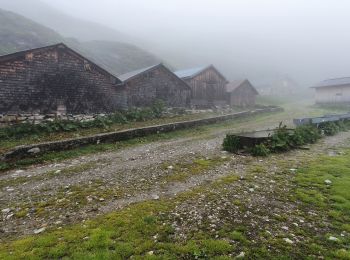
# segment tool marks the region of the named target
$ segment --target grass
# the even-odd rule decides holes
[[[173,209],[185,202],[195,201],[204,195],[214,201],[224,194],[227,189],[237,189],[244,183],[238,183],[238,177],[233,174],[220,179],[212,184],[206,184],[202,186],[181,194],[174,198],[155,201],[148,201],[131,205],[124,209],[92,220],[58,229],[53,229],[35,236],[29,236],[5,242],[0,245],[0,259],[123,259],[131,257],[135,259],[229,259],[243,251],[248,259],[313,259],[321,256],[325,259],[350,259],[349,245],[350,240],[348,235],[340,236],[341,232],[350,232],[350,195],[348,189],[350,185],[350,172],[349,149],[338,156],[323,156],[304,161],[304,167],[298,169],[296,174],[291,175],[291,190],[282,189],[283,194],[274,194],[281,203],[286,203],[285,199],[294,201],[297,208],[294,212],[295,216],[286,213],[269,217],[271,224],[282,223],[287,223],[291,217],[301,217],[308,221],[318,223],[316,231],[305,226],[296,228],[292,232],[298,236],[303,235],[306,240],[294,245],[290,245],[283,240],[287,236],[282,233],[271,234],[266,232],[263,226],[258,225],[258,230],[249,229],[245,221],[238,225],[228,221],[219,230],[216,236],[207,229],[201,229],[182,239],[174,238],[175,230],[168,218]],[[254,176],[263,176],[268,174],[265,167],[253,162],[247,170],[247,187],[254,180]],[[248,209],[243,205],[247,202],[232,198],[232,203],[237,206],[244,216]],[[200,159],[193,164],[202,167],[209,167],[213,162]],[[285,176],[281,181],[286,178],[284,166],[278,170]],[[339,241],[329,241],[330,236],[338,237]],[[332,180],[332,185],[326,185],[324,180]],[[310,211],[314,211],[316,215],[309,216]],[[275,165],[278,161],[274,159],[271,163]],[[252,233],[258,233],[257,237],[252,237]],[[260,221],[255,218],[251,221]],[[233,194],[241,191],[235,190]]]
[[[174,165],[169,165],[169,163],[164,164],[163,168],[166,169],[170,166],[172,166],[172,170],[170,170],[170,174],[165,177],[165,181],[168,182],[180,182],[184,181],[190,177],[193,176],[201,174],[204,171],[206,171],[217,166],[228,160],[226,158],[216,157],[214,158],[200,158],[195,160],[191,162],[182,163],[178,163]]]

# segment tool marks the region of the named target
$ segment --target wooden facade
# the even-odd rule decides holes
[[[125,107],[126,99],[122,92],[121,81],[116,77],[97,65],[63,44],[57,44],[50,46],[24,51],[0,57],[0,113],[4,114],[19,113],[38,113],[42,114],[57,113],[83,114],[112,112],[118,109]]]
[[[350,78],[339,78],[337,79],[332,79],[321,82],[314,87],[315,91],[315,100],[316,104],[350,104]]]
[[[128,107],[144,107],[152,105],[157,100],[163,100],[168,107],[188,107],[190,103],[191,91],[190,87],[186,83],[162,64],[161,64],[150,67],[146,68],[119,76],[119,77],[123,82],[124,88],[126,92],[127,102]]]
[[[210,65],[211,66],[178,71],[174,73],[184,80],[191,88],[191,105],[195,107],[202,108],[207,108],[217,106],[222,106],[227,104],[225,87],[227,83],[226,79],[214,66]]]
[[[246,79],[244,80],[239,80],[231,82],[226,86],[227,96],[228,101],[230,105],[230,106],[243,107],[251,107],[255,106],[256,102],[256,97],[259,93],[258,92],[253,86],[250,82],[250,81]]]

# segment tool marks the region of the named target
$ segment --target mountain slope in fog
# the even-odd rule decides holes
[[[97,41],[83,42],[70,38],[65,38],[53,30],[12,12],[6,11],[0,9],[0,55],[43,46],[63,42],[86,56],[116,75],[158,63],[160,61],[155,56],[135,46],[129,44],[109,41]]]
[[[54,8],[39,0],[0,0],[0,8],[12,11],[22,15],[34,21],[51,28],[65,37],[72,37],[82,41],[99,40],[105,40],[123,42],[133,42],[130,37],[118,31],[103,25],[89,21],[76,18],[66,14]]]

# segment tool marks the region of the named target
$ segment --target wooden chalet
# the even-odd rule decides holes
[[[202,108],[208,108],[216,106],[221,106],[226,105],[226,94],[225,87],[228,82],[224,76],[212,65],[210,66],[195,68],[184,70],[176,71],[175,74],[180,78],[184,80],[191,88],[191,105],[195,107]]]
[[[190,87],[180,78],[162,64],[159,64],[121,75],[118,78],[122,80],[127,99],[127,103],[128,107],[144,107],[152,105],[157,100],[163,100],[168,107],[188,107],[190,103],[191,91]]]
[[[255,106],[256,102],[256,97],[259,93],[258,92],[250,82],[249,80],[245,79],[243,80],[239,80],[233,81],[229,83],[226,85],[227,97],[228,102],[230,106],[243,107],[251,107]]]

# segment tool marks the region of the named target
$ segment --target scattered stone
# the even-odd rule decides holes
[[[286,238],[282,239],[287,243],[290,244],[294,244],[294,242],[288,238]]]
[[[9,192],[13,192],[15,190],[12,188],[7,188],[8,193]]]
[[[56,172],[55,170],[55,174],[57,174],[61,173],[61,170],[57,170]]]
[[[172,166],[168,166],[167,168],[171,170],[175,167]]]
[[[100,198],[99,201],[102,202],[106,200],[104,198]]]
[[[45,231],[47,229],[45,227],[38,229],[34,230],[34,234],[39,234]]]
[[[255,191],[254,188],[250,188],[249,190],[250,192],[254,192]]]
[[[336,241],[334,242],[339,241],[339,239],[333,236],[331,236],[327,239],[331,241]]]
[[[150,255],[154,255],[154,251],[150,251],[146,254]]]
[[[24,172],[24,170],[18,170],[14,173],[19,174]]]
[[[235,257],[237,258],[241,258],[245,257],[245,253],[243,252],[240,253],[240,254]]]
[[[11,214],[7,216],[6,219],[7,220],[11,219],[14,215],[15,214]]]
[[[289,170],[293,173],[295,173],[297,170],[298,169],[292,168]]]
[[[2,212],[3,214],[7,214],[11,212],[11,209],[9,208],[5,208],[7,209],[3,209]]]
[[[288,231],[290,229],[286,226],[281,227],[282,229]]]
[[[27,151],[28,153],[32,154],[36,154],[40,153],[41,149],[40,151],[40,148],[36,147],[34,148],[33,148]]]
[[[332,181],[327,179],[327,180],[324,181],[326,185],[328,185],[332,184]]]
[[[84,240],[88,240],[90,238],[87,236],[82,239]]]
[[[155,200],[159,200],[160,197],[157,195],[152,195],[152,199]]]

